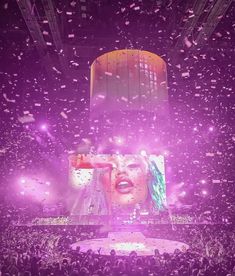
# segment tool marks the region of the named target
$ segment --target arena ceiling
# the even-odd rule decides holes
[[[19,56],[25,56],[30,60],[37,52],[36,58],[51,75],[54,67],[67,77],[76,74],[77,69],[83,71],[88,69],[86,65],[99,55],[110,50],[125,48],[133,48],[149,50],[161,54],[166,54],[172,58],[173,62],[177,62],[181,58],[206,46],[208,51],[220,48],[230,51],[234,50],[232,42],[223,38],[231,35],[232,29],[231,23],[234,13],[234,0],[228,0],[154,0],[143,1],[77,0],[65,1],[41,0],[37,1],[26,0],[18,1],[3,1],[1,8],[1,15],[0,24],[1,32],[2,58],[9,67],[9,61],[15,58],[11,56],[12,47],[17,44],[19,48]]]

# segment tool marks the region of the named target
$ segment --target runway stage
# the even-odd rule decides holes
[[[108,238],[94,239],[76,242],[70,246],[75,250],[79,246],[81,252],[87,252],[88,249],[92,249],[95,253],[101,248],[100,255],[110,255],[110,251],[113,249],[115,250],[117,255],[122,256],[128,256],[131,251],[135,251],[138,256],[146,256],[153,255],[155,249],[158,249],[161,254],[165,252],[168,253],[172,253],[176,250],[174,249],[185,250],[190,247],[186,244],[181,242],[163,239],[147,238],[140,232],[111,232],[108,234]]]

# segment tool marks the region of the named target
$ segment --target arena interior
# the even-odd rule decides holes
[[[235,32],[235,0],[3,0],[0,4],[0,105],[0,276],[9,276],[211,276],[235,276],[235,230],[234,137]]]

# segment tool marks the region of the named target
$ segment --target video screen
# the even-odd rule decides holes
[[[156,214],[165,209],[166,205],[166,190],[164,164],[164,157],[159,155],[132,155],[110,154],[94,155],[79,154],[70,158],[70,170],[69,174],[70,182],[70,194],[67,199],[70,204],[71,215],[115,215],[130,214],[134,210],[139,213]]]

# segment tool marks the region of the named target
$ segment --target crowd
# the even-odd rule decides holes
[[[81,252],[79,246],[76,251],[70,248],[71,244],[80,240],[104,237],[108,233],[104,233],[99,226],[18,226],[8,225],[6,228],[1,230],[0,241],[1,245],[0,252],[0,271],[2,276],[46,276],[53,275],[57,276],[68,275],[86,276],[90,275],[95,276],[140,276],[189,275],[201,276],[204,275],[212,275],[223,276],[235,275],[235,233],[231,225],[201,225],[197,226],[191,225],[174,225],[149,226],[143,231],[146,236],[165,238],[184,241],[190,245],[189,249],[183,252],[175,250],[174,254],[160,254],[156,248],[154,256],[142,257],[138,256],[134,251],[127,257],[117,256],[114,250],[110,252],[110,256],[103,256],[102,251],[94,252],[90,250],[85,253]]]

